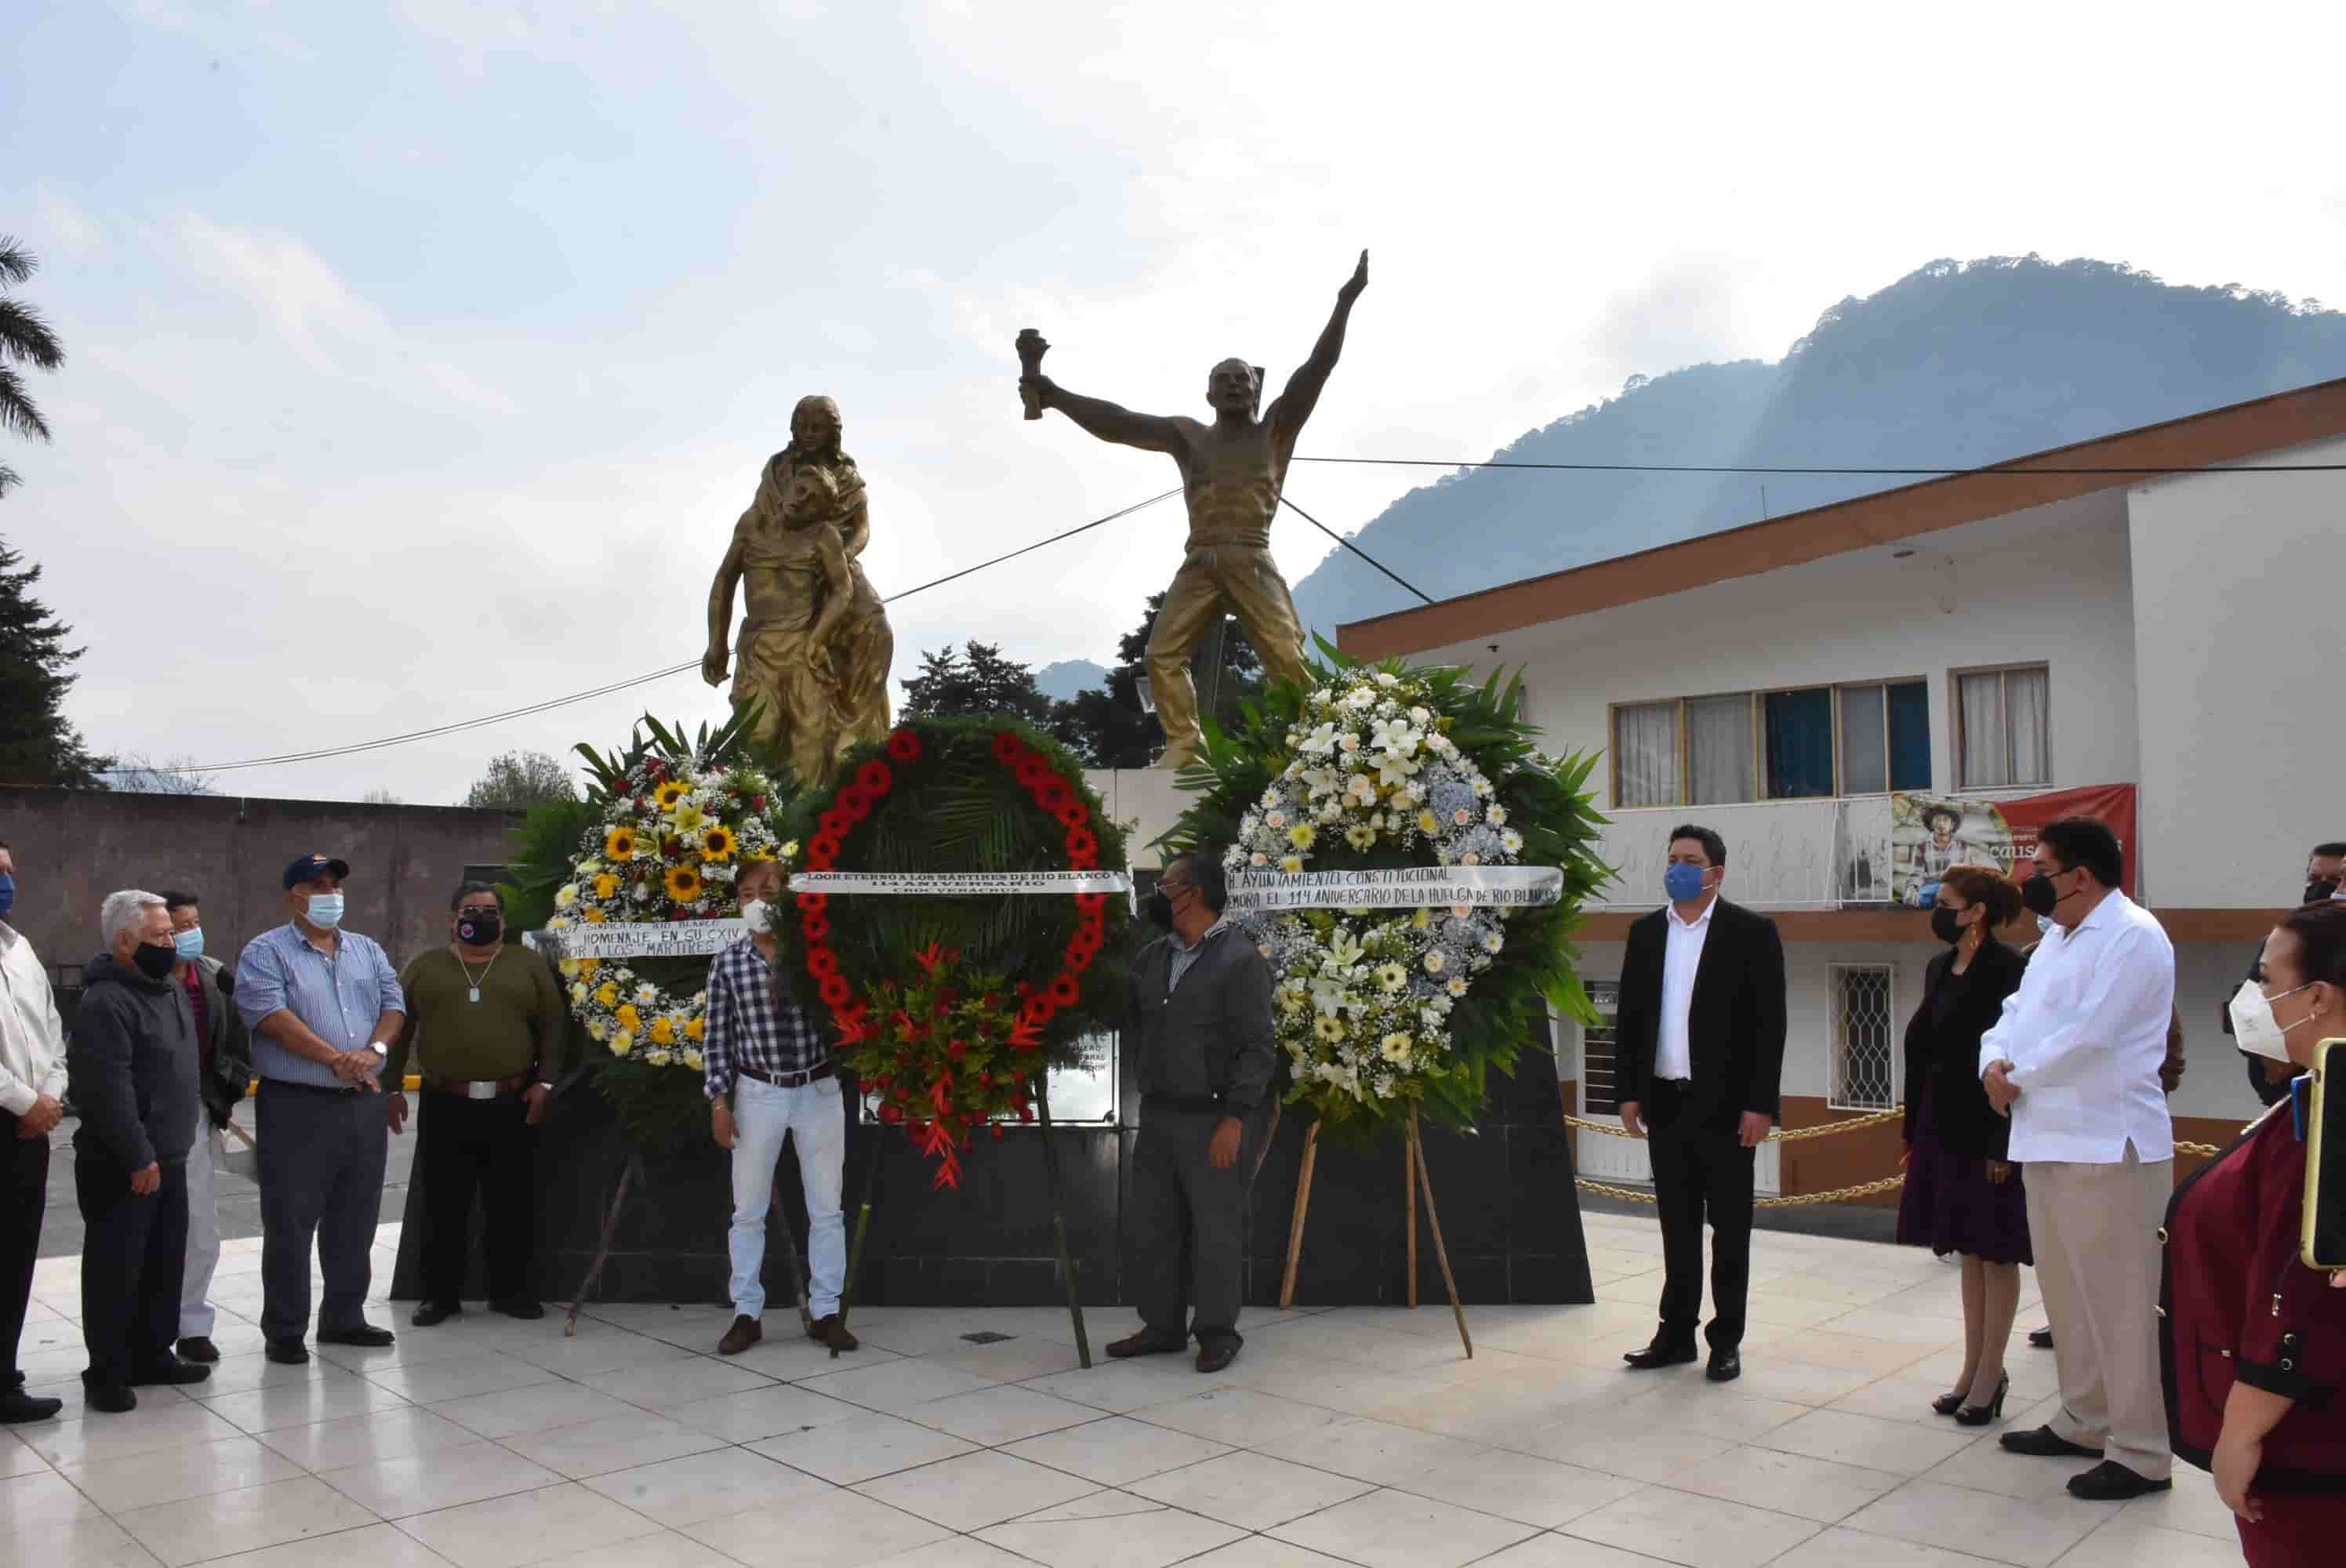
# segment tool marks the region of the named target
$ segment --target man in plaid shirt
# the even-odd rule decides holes
[[[745,868],[736,886],[750,934],[722,951],[712,962],[708,980],[703,1064],[714,1141],[732,1154],[733,1211],[729,1240],[734,1320],[717,1346],[719,1354],[737,1355],[762,1339],[766,1228],[776,1166],[787,1134],[795,1145],[809,1215],[810,1337],[840,1351],[859,1348],[838,1314],[846,1274],[846,1243],[842,1205],[847,1114],[825,1036],[778,983],[776,926],[781,914],[782,876],[779,864],[768,860]]]

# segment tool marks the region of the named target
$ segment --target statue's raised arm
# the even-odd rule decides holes
[[[1041,373],[1038,363],[1048,344],[1030,331],[1020,339],[1020,353],[1029,367],[1022,374],[1020,387],[1030,411],[1056,408],[1085,431],[1101,440],[1150,451],[1178,454],[1180,449],[1179,431],[1174,419],[1135,412],[1112,402],[1067,392]]]
[[[1266,417],[1277,438],[1290,447],[1314,409],[1329,376],[1339,360],[1352,308],[1368,284],[1368,251],[1362,249],[1354,274],[1340,288],[1335,307],[1308,360],[1295,372]]]

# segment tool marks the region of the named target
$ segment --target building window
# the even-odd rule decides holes
[[[2050,785],[2048,704],[2049,677],[2047,667],[2042,665],[1965,673],[1956,676],[1956,749],[1960,784],[1966,789]]]
[[[1615,804],[1621,808],[1722,804],[1926,789],[1931,785],[1927,686],[1915,680],[1726,694],[1616,706],[1612,713]]]
[[[1884,1111],[1898,1104],[1892,971],[1890,966],[1874,964],[1833,964],[1829,967],[1832,1042],[1828,1105],[1836,1110]]]

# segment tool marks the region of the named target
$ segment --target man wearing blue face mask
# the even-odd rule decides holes
[[[252,940],[240,956],[233,1000],[250,1031],[257,1075],[256,1136],[263,1227],[263,1327],[270,1359],[284,1364],[306,1362],[311,1310],[309,1261],[313,1237],[324,1282],[316,1337],[321,1344],[387,1347],[395,1337],[362,1319],[388,1147],[388,1120],[377,1082],[382,1064],[404,1023],[405,1001],[393,967],[377,942],[342,928],[347,861],[310,853],[294,859],[282,874],[290,921]]]
[[[1647,1370],[1694,1360],[1702,1296],[1702,1228],[1707,1217],[1713,1232],[1708,1379],[1723,1382],[1739,1377],[1755,1196],[1756,1151],[1778,1116],[1781,1064],[1787,1033],[1785,962],[1780,936],[1771,921],[1720,897],[1728,854],[1722,838],[1708,828],[1688,825],[1672,830],[1664,881],[1669,906],[1638,920],[1629,932],[1619,989],[1617,1025],[1620,1116],[1627,1132],[1647,1134],[1667,1260],[1658,1330],[1648,1346],[1624,1356],[1630,1369]]]
[[[220,1359],[210,1336],[216,1316],[207,1298],[220,1251],[213,1180],[217,1163],[226,1153],[222,1135],[249,1088],[251,1072],[250,1034],[231,999],[235,976],[206,952],[198,896],[190,891],[167,890],[161,893],[171,924],[177,961],[172,978],[187,997],[193,1015],[199,1053],[198,1081],[199,1103],[186,1172],[189,1212],[187,1254],[182,1281],[177,1353],[184,1360],[207,1364]]]

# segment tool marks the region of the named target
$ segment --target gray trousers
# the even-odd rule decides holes
[[[363,1324],[363,1305],[371,1285],[371,1259],[386,1166],[388,1138],[386,1103],[382,1093],[320,1090],[263,1079],[257,1094],[255,1139],[263,1229],[261,1328],[270,1339],[303,1338],[311,1324],[310,1260],[313,1240],[324,1284],[317,1321],[322,1334],[352,1329]]]
[[[1209,1160],[1209,1145],[1222,1117],[1213,1111],[1161,1109],[1144,1103],[1135,1145],[1130,1218],[1137,1256],[1136,1303],[1145,1324],[1158,1333],[1185,1339],[1193,1332],[1201,1344],[1216,1340],[1243,1342],[1238,1332],[1251,1169],[1261,1132],[1261,1116],[1249,1118],[1238,1162],[1229,1169],[1214,1170]]]

